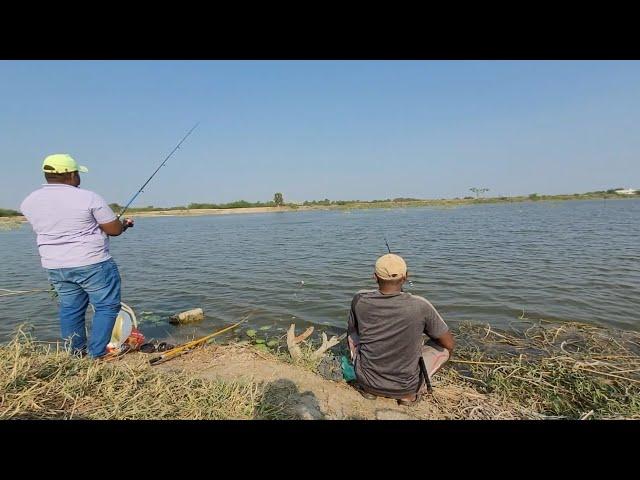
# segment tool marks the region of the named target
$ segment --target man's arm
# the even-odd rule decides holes
[[[359,342],[359,337],[357,323],[357,318],[355,312],[355,306],[357,303],[357,299],[358,295],[356,295],[352,301],[351,308],[349,313],[347,329],[348,334],[347,338],[352,361],[354,360],[357,349]]]
[[[118,236],[124,232],[127,228],[132,227],[134,223],[132,219],[126,219],[122,221],[116,220],[103,224],[99,224],[100,228],[109,236]]]
[[[455,346],[455,341],[453,336],[450,331],[448,331],[438,338],[434,339],[436,342],[449,351],[450,355],[453,351]]]
[[[422,297],[417,297],[424,302],[425,311],[425,326],[424,333],[444,348],[448,350],[450,354],[453,352],[455,345],[455,340],[449,329],[449,328],[433,305],[427,300]]]
[[[113,211],[102,197],[94,193],[90,207],[91,212],[103,232],[110,236],[118,236],[124,232],[128,228],[133,226],[133,220],[127,218],[127,219],[120,221]]]
[[[100,228],[109,236],[119,236],[123,231],[123,224],[117,219],[110,222],[103,224],[99,224]]]

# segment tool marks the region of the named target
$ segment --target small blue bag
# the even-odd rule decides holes
[[[341,365],[343,377],[346,382],[350,382],[356,380],[356,377],[354,368],[350,361],[344,354],[341,358]]]

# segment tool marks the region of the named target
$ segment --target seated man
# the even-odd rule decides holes
[[[348,321],[348,339],[356,376],[357,387],[366,398],[381,396],[397,399],[400,404],[409,404],[418,400],[423,387],[420,363],[421,355],[429,378],[448,360],[454,346],[454,339],[448,327],[431,303],[422,297],[401,291],[407,276],[407,265],[399,255],[387,254],[376,260],[374,275],[380,289],[359,291],[353,298]],[[431,338],[424,346],[423,333]]]

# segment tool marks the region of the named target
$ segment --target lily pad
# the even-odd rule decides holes
[[[261,327],[258,329],[262,331],[271,329],[273,327],[270,325],[266,325],[266,326]]]
[[[272,340],[266,343],[266,345],[267,347],[272,348],[276,347],[278,345],[278,341],[276,340]]]
[[[264,344],[265,342],[265,340],[263,339],[259,339],[259,338],[255,340],[255,343],[258,344]]]
[[[255,348],[262,351],[269,352],[269,348],[266,345],[262,344],[257,344],[259,345],[255,345]]]
[[[139,323],[149,324],[160,323],[164,323],[164,321],[160,315],[152,314],[151,314],[147,316],[143,316],[139,318]]]
[[[255,337],[257,332],[255,331],[257,330],[250,329],[245,332],[247,336],[249,336],[251,338]]]

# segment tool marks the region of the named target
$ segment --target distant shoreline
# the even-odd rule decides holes
[[[483,204],[537,202],[581,200],[614,200],[636,199],[640,198],[638,195],[623,196],[615,194],[606,195],[567,195],[539,196],[533,199],[528,196],[483,198],[477,199],[447,199],[425,200],[392,201],[358,202],[341,204],[321,205],[307,205],[271,207],[226,208],[212,209],[182,209],[160,210],[146,210],[138,211],[134,209],[130,210],[130,217],[169,217],[223,215],[240,214],[269,213],[322,210],[347,210],[380,208],[384,209],[418,207],[449,207],[475,205]],[[0,222],[26,222],[25,216],[13,216],[11,217],[0,217]]]

